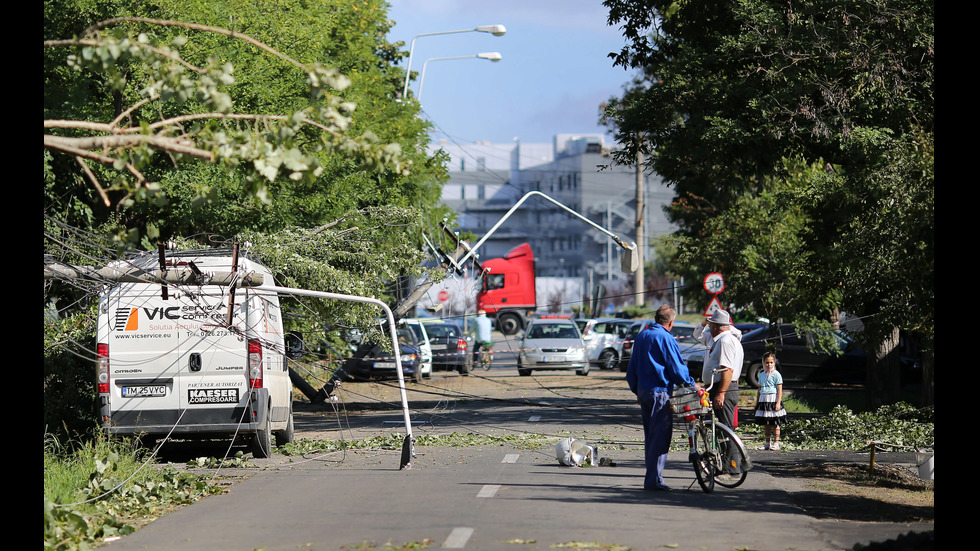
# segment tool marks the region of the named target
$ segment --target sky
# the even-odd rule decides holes
[[[556,134],[606,134],[606,145],[613,143],[606,128],[598,124],[600,103],[620,95],[634,73],[614,66],[607,54],[619,51],[625,43],[620,29],[606,25],[608,12],[600,0],[390,0],[389,18],[396,23],[388,35],[389,42],[404,41],[404,52],[409,50],[413,36],[471,29],[485,25],[503,25],[507,32],[500,38],[484,32],[464,32],[417,37],[410,68],[420,74],[425,69],[421,90],[422,115],[434,124],[433,144],[443,140],[460,145],[484,141],[500,145],[518,140],[524,143],[551,143]],[[469,56],[494,52],[502,57],[496,62]],[[408,83],[412,93],[419,97],[419,79]],[[462,59],[432,59],[458,56]]]

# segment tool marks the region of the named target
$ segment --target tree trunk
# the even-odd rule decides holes
[[[868,383],[869,399],[872,407],[876,408],[882,405],[895,403],[900,400],[901,379],[900,374],[900,362],[899,329],[896,325],[882,338],[877,347],[868,354]]]

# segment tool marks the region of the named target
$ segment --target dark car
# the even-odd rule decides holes
[[[760,375],[762,371],[762,355],[769,350],[776,352],[777,368],[785,382],[819,382],[862,383],[866,380],[867,351],[841,330],[831,330],[829,334],[840,353],[832,354],[816,348],[816,336],[813,332],[799,331],[791,324],[776,324],[770,336],[770,328],[765,325],[742,334],[744,357],[742,376],[751,387],[758,388]],[[903,374],[909,375],[918,365],[912,358],[902,357]],[[689,361],[690,370],[700,375],[701,364],[694,365]]]
[[[638,334],[642,331],[656,323],[654,319],[643,319],[641,320],[635,320],[626,332],[620,357],[620,372],[627,372],[630,359],[633,343]]]
[[[386,346],[374,345],[370,352],[362,358],[353,361],[351,375],[357,380],[368,380],[374,378],[384,378],[397,377],[396,357],[387,350],[391,345]],[[399,342],[400,358],[404,378],[410,378],[418,382],[422,379],[420,346],[413,331],[406,326],[399,326],[396,334]]]
[[[472,364],[472,358],[469,352],[467,342],[461,328],[453,323],[440,323],[426,322],[425,326],[432,350],[433,358],[433,370],[440,369],[455,371],[465,375],[470,372]]]
[[[678,344],[682,358],[690,365],[689,357],[702,355],[706,347],[693,337],[693,332],[696,325],[688,322],[680,321],[675,321],[671,332]],[[637,320],[630,326],[625,335],[620,358],[620,370],[623,372],[627,371],[632,349],[633,342],[640,332],[656,324],[654,319]],[[697,369],[696,377],[700,375],[700,364]]]

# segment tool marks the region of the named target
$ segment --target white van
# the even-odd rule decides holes
[[[110,434],[131,435],[153,439],[168,436],[175,438],[241,437],[250,442],[254,457],[271,456],[273,434],[279,446],[293,440],[292,389],[285,357],[285,343],[278,295],[243,287],[233,289],[226,285],[163,285],[154,283],[118,283],[106,289],[100,297],[99,309],[97,378],[101,421]],[[165,259],[167,269],[207,273],[232,272],[233,258],[231,248],[169,253]],[[274,285],[272,274],[262,265],[243,256],[237,260],[238,274],[262,274],[265,285]],[[152,271],[160,269],[159,258],[149,256],[136,262],[136,267]],[[120,263],[120,269],[132,270],[133,261]],[[232,317],[228,318],[229,298],[233,296]]]

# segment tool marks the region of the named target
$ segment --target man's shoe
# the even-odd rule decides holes
[[[768,442],[763,445],[761,445],[756,448],[758,450],[771,450],[770,445]]]
[[[667,492],[671,491],[671,488],[665,485],[657,485],[659,486],[649,487],[644,487],[644,490],[647,491],[663,492]]]
[[[778,451],[780,448],[779,444],[777,441],[767,448],[776,451]]]

